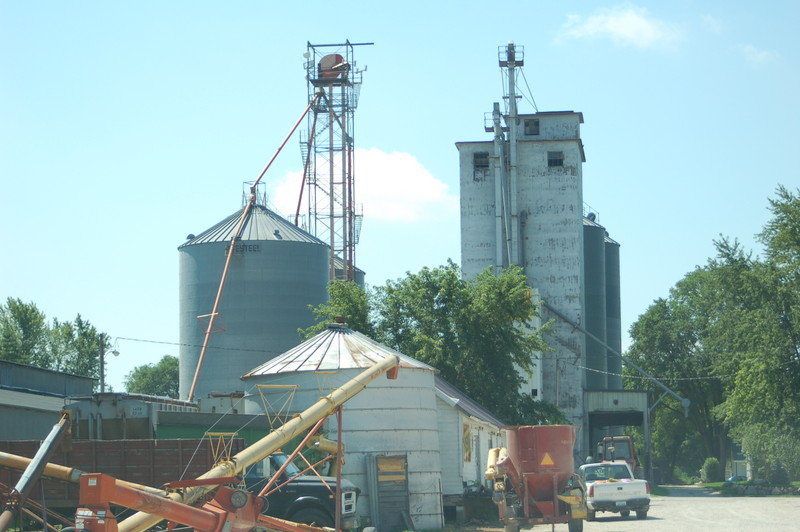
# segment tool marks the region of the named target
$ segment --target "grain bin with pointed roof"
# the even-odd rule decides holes
[[[306,328],[315,322],[308,305],[319,305],[327,300],[329,246],[261,205],[256,205],[250,210],[235,246],[215,325],[197,382],[195,396],[202,399],[212,392],[225,394],[245,389],[240,375],[283,352],[299,342],[297,328]],[[179,321],[180,339],[180,397],[186,397],[190,389],[222,274],[229,246],[242,214],[241,209],[197,236],[192,235],[178,248],[180,257]]]
[[[342,437],[345,448],[344,475],[362,490],[358,505],[359,514],[370,517],[372,525],[384,532],[408,529],[410,524],[403,520],[403,512],[407,513],[417,530],[443,527],[441,500],[441,469],[437,415],[435,368],[400,353],[338,323],[329,325],[327,330],[242,376],[250,391],[245,397],[245,414],[262,414],[285,401],[285,390],[275,385],[298,385],[289,409],[292,414],[301,411],[377,362],[391,356],[399,356],[401,361],[397,380],[376,379],[343,406]],[[336,439],[337,430],[335,417],[331,416],[323,430],[330,439]],[[260,388],[255,385],[274,385]]]

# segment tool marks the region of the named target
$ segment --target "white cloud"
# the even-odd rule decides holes
[[[714,34],[718,35],[722,33],[723,26],[722,21],[711,15],[706,14],[701,17],[702,23]]]
[[[417,222],[434,219],[442,215],[457,215],[459,207],[459,197],[450,193],[448,185],[437,179],[418,161],[410,154],[397,152],[387,153],[375,148],[368,149],[358,148],[354,152],[355,168],[355,199],[357,205],[363,205],[365,220],[397,222]],[[291,172],[270,188],[269,203],[281,214],[287,215],[296,211],[302,176],[302,172]],[[301,213],[306,211],[306,200],[304,196]]]
[[[681,40],[681,33],[675,26],[660,20],[650,17],[646,9],[630,5],[624,5],[601,10],[590,16],[586,17],[579,15],[568,15],[568,19],[563,28],[562,37],[581,39],[586,38],[607,38],[619,45],[641,48],[671,48]]]
[[[757,48],[751,45],[740,45],[738,48],[747,62],[753,65],[759,65],[771,62],[778,58],[778,53],[773,51],[763,50]]]

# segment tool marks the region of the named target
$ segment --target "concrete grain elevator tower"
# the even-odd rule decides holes
[[[455,143],[459,152],[461,208],[461,266],[466,276],[472,278],[490,265],[498,272],[510,265],[522,267],[531,287],[544,303],[543,320],[557,316],[547,310],[552,308],[571,323],[557,317],[545,339],[554,350],[533,355],[537,373],[531,381],[541,383],[539,387],[521,391],[554,404],[566,415],[571,423],[582,427],[577,440],[579,449],[589,448],[584,396],[588,378],[592,387],[604,389],[609,384],[603,373],[608,369],[605,350],[593,351],[592,366],[587,361],[587,341],[584,335],[576,332],[573,324],[586,324],[586,271],[592,274],[590,299],[599,311],[593,313],[594,327],[603,330],[602,339],[608,338],[605,299],[607,295],[606,269],[596,262],[605,263],[604,247],[608,240],[603,227],[583,215],[582,165],[585,158],[580,132],[583,113],[568,111],[519,114],[516,82],[520,67],[524,66],[524,50],[512,42],[499,48],[499,64],[504,73],[506,88],[504,109],[496,102],[484,130],[493,134],[493,140]],[[585,261],[585,230],[591,234],[590,265]],[[619,277],[610,289],[618,304]],[[610,269],[618,276],[617,262]],[[619,328],[619,320],[611,319],[612,324]],[[594,365],[598,371],[586,371]]]

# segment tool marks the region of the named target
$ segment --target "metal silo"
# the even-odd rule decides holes
[[[622,353],[621,335],[620,273],[620,244],[606,236],[605,243],[606,304],[606,318],[607,328],[606,341],[608,345],[619,353]],[[608,381],[607,388],[611,390],[622,390],[622,359],[609,351],[607,358]]]
[[[605,261],[605,229],[594,221],[594,217],[591,213],[584,221],[584,273],[585,315],[583,319],[585,329],[604,342],[606,338],[606,284]],[[606,376],[607,366],[606,350],[604,346],[588,337],[586,341],[586,388],[592,390],[601,390],[607,388],[607,380]]]
[[[196,387],[195,397],[202,398],[213,392],[228,393],[244,389],[240,377],[254,367],[296,345],[299,339],[297,330],[314,324],[314,316],[307,306],[321,304],[327,300],[329,248],[325,243],[293,225],[265,207],[256,204],[250,211],[235,246],[215,324]],[[212,311],[230,243],[242,214],[240,210],[197,236],[190,235],[189,240],[178,248],[180,259],[180,395],[185,398],[191,386],[208,322],[208,316]]]
[[[383,531],[406,530],[409,525],[402,520],[403,512],[408,512],[416,529],[434,529],[443,527],[441,503],[441,472],[434,368],[380,344],[342,324],[331,324],[326,331],[256,368],[242,377],[249,387],[244,400],[246,414],[260,414],[285,402],[285,389],[274,387],[257,388],[257,385],[297,385],[289,411],[295,414],[377,362],[395,354],[402,359],[397,380],[377,379],[344,405],[342,421],[342,436],[345,447],[345,467],[342,474],[362,490],[358,505],[359,515],[370,516],[372,525]],[[324,430],[330,439],[336,439],[336,420],[332,415]],[[392,479],[385,478],[383,461],[391,462]],[[385,494],[388,488],[393,496]]]

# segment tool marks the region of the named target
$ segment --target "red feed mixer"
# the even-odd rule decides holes
[[[574,473],[573,447],[575,440],[575,427],[566,425],[548,426],[517,426],[505,428],[508,447],[490,450],[486,478],[494,481],[494,499],[507,532],[518,532],[521,526],[529,527],[538,524],[549,524],[554,528],[555,523],[568,523],[570,532],[581,532],[586,514],[584,497],[585,485],[580,477]]]

